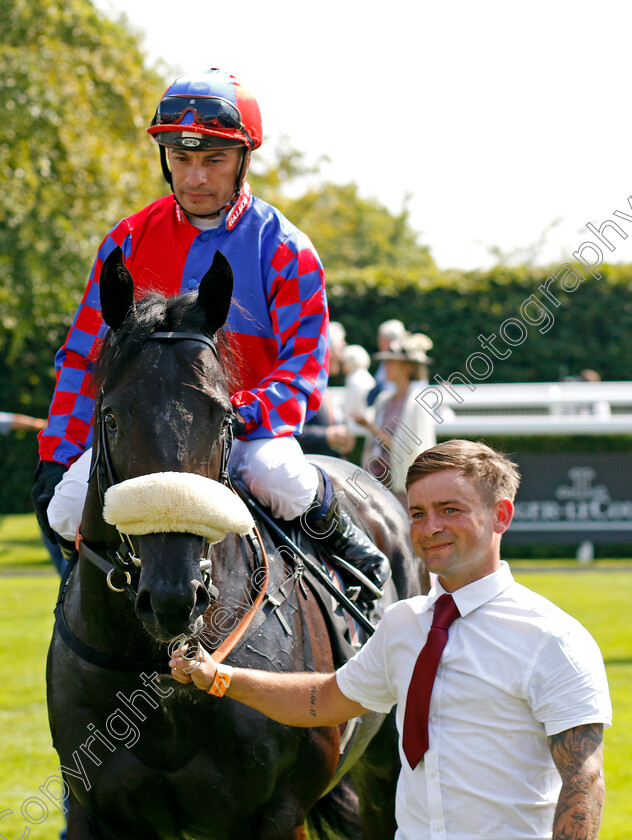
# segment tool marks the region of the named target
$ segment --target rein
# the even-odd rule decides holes
[[[61,636],[68,646],[79,656],[92,664],[113,670],[135,671],[140,667],[164,667],[165,660],[146,662],[123,658],[113,657],[90,648],[74,635],[69,627],[64,613],[63,600],[71,572],[78,560],[89,561],[106,575],[106,582],[109,589],[118,593],[125,592],[132,601],[136,602],[137,592],[132,583],[132,575],[139,570],[142,560],[137,554],[130,535],[118,531],[122,543],[117,550],[108,550],[106,557],[93,549],[85,542],[78,529],[76,540],[76,553],[68,564],[63,577],[55,610],[56,624]],[[241,640],[248,629],[267,594],[269,574],[269,562],[261,535],[255,524],[253,528],[255,538],[248,536],[254,559],[254,572],[260,568],[264,570],[262,582],[252,603],[235,628],[213,653],[215,660],[221,662],[227,657]],[[97,429],[95,452],[89,481],[96,475],[97,488],[100,501],[103,506],[106,490],[119,483],[113,465],[104,421],[98,403],[96,415]],[[216,333],[211,337],[200,333],[174,332],[159,332],[151,333],[146,339],[163,341],[182,340],[194,341],[208,346],[219,361]],[[226,423],[221,432],[221,455],[219,480],[235,492],[230,482],[228,468],[233,439],[232,427]],[[206,540],[200,564],[203,570],[203,583],[207,588],[211,601],[216,601],[219,594],[210,577],[209,544]],[[124,576],[120,586],[115,585],[113,577],[118,572]]]

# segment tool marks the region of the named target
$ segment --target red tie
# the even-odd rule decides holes
[[[413,770],[421,760],[428,748],[428,715],[433,685],[440,659],[448,638],[448,629],[452,623],[460,614],[451,594],[444,594],[435,603],[432,624],[425,645],[417,659],[407,694],[403,735],[403,749]]]

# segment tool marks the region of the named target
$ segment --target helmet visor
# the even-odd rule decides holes
[[[187,113],[191,112],[196,123],[206,128],[223,128],[242,129],[241,117],[237,108],[227,101],[219,98],[180,96],[167,96],[160,103],[151,125],[178,124],[183,120]]]
[[[229,131],[239,131],[244,137],[251,149],[254,143],[242,123],[240,112],[233,104],[222,98],[172,95],[164,97],[160,103],[152,122],[151,126],[170,125],[180,125],[189,112],[194,120],[193,124],[200,126],[208,130]]]

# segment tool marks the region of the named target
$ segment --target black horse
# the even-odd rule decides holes
[[[104,520],[103,502],[109,488],[132,479],[165,472],[225,480],[225,454],[231,417],[230,372],[235,366],[222,328],[231,305],[232,271],[220,253],[196,293],[168,299],[155,295],[133,302],[133,281],[117,249],[106,262],[101,273],[101,306],[109,330],[95,370],[97,400],[92,468],[76,560],[61,587],[47,669],[49,715],[54,742],[69,789],[68,840],[293,840],[312,835],[385,840],[394,836],[394,795],[399,762],[392,716],[365,715],[357,725],[340,764],[341,733],[337,727],[301,729],[282,726],[228,698],[217,699],[172,680],[168,671],[169,644],[187,637],[236,665],[282,671],[331,671],[339,661],[322,606],[327,600],[291,551],[283,551],[259,522],[258,539],[230,533],[209,552],[208,540],[200,534],[174,531],[128,537]],[[382,603],[427,591],[427,579],[409,545],[407,516],[391,494],[366,477],[349,482],[355,466],[324,458],[336,487],[343,488],[357,520],[391,559],[394,573]]]

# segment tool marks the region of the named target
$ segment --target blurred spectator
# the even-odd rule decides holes
[[[358,414],[365,414],[368,404],[368,395],[376,383],[374,377],[370,374],[368,369],[371,361],[368,353],[361,345],[346,345],[342,353],[342,370],[345,375],[345,395],[343,403],[343,411],[345,419]]]
[[[597,400],[590,406],[583,405],[579,413],[591,414],[603,417],[609,417],[611,414],[611,408],[609,403],[604,400]],[[598,383],[602,381],[601,376],[598,372],[591,369],[583,369],[580,374],[581,381]]]
[[[346,346],[346,331],[343,325],[337,321],[330,321],[329,327],[330,363],[330,376],[336,376],[341,372],[343,351]]]
[[[569,415],[592,415],[602,417],[607,417],[611,416],[611,407],[608,401],[602,400],[596,400],[592,402],[572,403],[562,405],[561,410],[554,403],[550,413]],[[570,376],[564,377],[563,381],[568,382],[583,382],[598,383],[602,382],[600,374],[596,371],[591,369],[585,369],[580,372],[579,376]]]
[[[435,425],[429,414],[414,399],[428,384],[428,365],[431,361],[426,354],[432,346],[431,338],[422,334],[408,334],[390,343],[390,348],[375,355],[384,365],[388,388],[379,394],[375,404],[364,417],[356,417],[357,421],[368,428],[370,436],[365,449],[364,467],[392,490],[402,503],[407,506],[405,484],[407,470],[418,454],[436,443]]]
[[[392,342],[402,339],[407,333],[405,326],[400,320],[395,319],[391,319],[380,324],[378,328],[377,339],[378,350],[380,353],[388,351]],[[368,405],[373,405],[378,395],[387,385],[385,369],[383,362],[381,362],[375,374],[375,385],[370,392],[368,396]]]
[[[46,420],[16,413],[6,412],[0,411],[0,434],[6,435],[15,430],[40,431],[45,428],[47,424]],[[47,539],[43,533],[41,533],[42,540],[58,573],[61,575],[66,564],[59,546]]]
[[[0,411],[0,434],[6,435],[13,430],[26,430],[39,432],[46,427],[46,420],[32,417],[27,415]]]
[[[318,411],[304,426],[301,434],[296,437],[304,452],[310,454],[322,454],[338,457],[344,457],[352,451],[355,444],[355,436],[345,424],[342,407],[335,402],[328,387],[323,395],[323,400]],[[342,368],[342,356],[346,343],[346,331],[341,323],[332,320],[329,325],[330,367],[330,377],[340,375]]]

